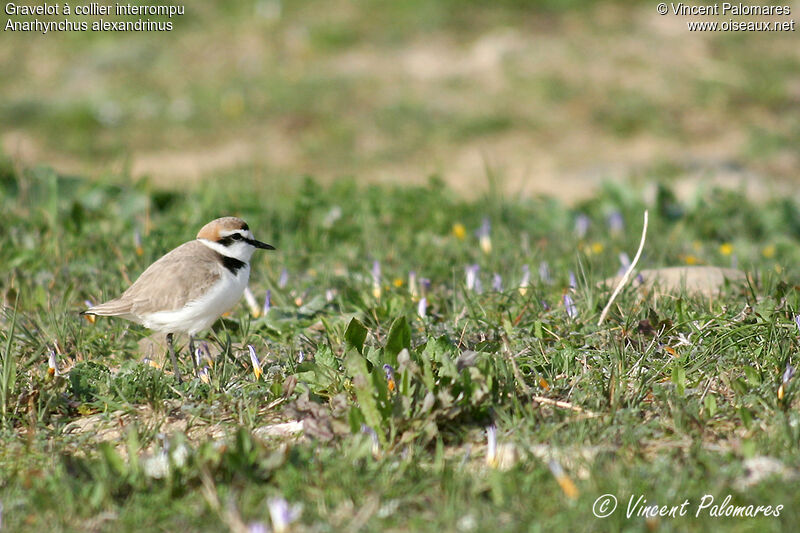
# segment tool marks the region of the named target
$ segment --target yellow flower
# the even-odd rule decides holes
[[[399,288],[403,286],[404,280],[401,278],[398,277],[393,279],[393,284],[395,288]]]
[[[699,263],[698,258],[693,255],[687,255],[686,257],[685,255],[685,260],[686,264],[691,265],[695,265]]]
[[[733,250],[733,245],[727,242],[720,245],[719,250],[722,255],[728,256],[732,254]]]
[[[599,242],[593,242],[591,246],[591,252],[595,254],[599,254],[603,252],[604,248],[603,244]]]
[[[466,229],[464,225],[460,223],[455,223],[452,228],[452,233],[456,238],[460,240],[464,240],[466,236]]]
[[[774,267],[776,273],[780,274],[781,272],[782,274],[783,269],[780,265],[776,264]]]
[[[762,255],[766,258],[771,258],[775,256],[776,250],[775,246],[771,244],[764,247],[762,251]]]

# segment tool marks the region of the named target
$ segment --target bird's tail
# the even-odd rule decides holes
[[[128,315],[131,310],[131,303],[122,301],[119,299],[115,299],[91,307],[81,312],[81,315],[113,316],[121,316]]]

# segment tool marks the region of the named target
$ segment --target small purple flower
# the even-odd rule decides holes
[[[286,287],[287,286],[289,277],[288,270],[284,267],[281,272],[279,278],[278,283],[278,287],[282,289]]]
[[[542,282],[548,285],[552,283],[552,280],[548,263],[545,261],[541,261],[539,267],[539,275]]]
[[[588,231],[590,225],[590,221],[589,217],[582,213],[579,213],[575,219],[575,234],[579,239],[583,239]]]
[[[51,348],[47,351],[49,352],[48,357],[48,373],[49,373],[55,376],[60,376],[61,374],[58,368],[57,361],[57,357],[55,349]]]
[[[372,283],[372,290],[373,296],[377,299],[379,299],[381,295],[381,266],[379,260],[374,260],[371,271]]]
[[[622,214],[618,211],[614,211],[608,216],[607,221],[611,234],[617,234],[621,233],[624,229],[624,220]]]
[[[196,347],[193,356],[194,356],[195,362],[198,367],[202,366],[203,360],[203,352],[201,347]]]
[[[372,279],[373,283],[379,285],[381,281],[381,266],[379,260],[374,260],[372,265],[371,272]]]
[[[291,505],[282,497],[276,497],[268,500],[267,504],[270,516],[272,526],[274,533],[284,533],[288,531],[291,524],[298,520],[301,514],[302,508],[300,505]]]
[[[270,533],[271,529],[265,524],[261,522],[252,522],[247,525],[247,533]]]
[[[373,456],[377,457],[380,453],[380,444],[378,436],[374,429],[369,426],[365,424],[361,424],[361,432],[369,436],[371,440],[372,444],[372,450]]]
[[[482,223],[479,229],[476,231],[476,235],[479,239],[485,237],[489,236],[491,231],[491,223],[489,217],[485,217],[482,219]]]
[[[487,444],[486,461],[488,465],[493,467],[497,465],[497,429],[494,423],[485,428],[487,439]]]
[[[540,303],[545,311],[549,311],[552,309],[546,300],[541,300]]]
[[[297,363],[300,364],[304,362],[305,358],[305,354],[303,350],[299,350],[298,353],[298,358]]]
[[[623,276],[629,267],[631,263],[630,259],[627,253],[621,252],[619,255],[620,267],[617,272],[617,276]]]
[[[213,365],[213,361],[211,355],[209,346],[207,342],[203,341],[196,350],[196,354],[199,354],[203,356],[209,364]]]
[[[800,314],[796,315],[795,314],[794,320],[796,325],[800,333]]]
[[[786,368],[782,377],[782,382],[785,384],[789,382],[791,380],[795,373],[795,369],[791,364],[787,363]]]
[[[262,309],[262,315],[266,315],[270,310],[272,305],[271,302],[271,290],[267,289],[265,293],[264,303]]]
[[[560,463],[557,460],[553,458],[548,462],[548,466],[552,473],[555,478],[561,478],[566,475]]]
[[[465,269],[466,279],[466,286],[467,290],[473,291],[479,294],[482,292],[482,289],[479,277],[480,268],[478,264],[468,265]]]
[[[520,294],[524,296],[530,283],[530,272],[529,265],[525,264],[522,268],[523,275],[519,285],[519,290]]]
[[[417,307],[417,313],[420,318],[425,319],[427,315],[427,298],[424,297],[420,299],[420,300]]]
[[[248,286],[244,291],[244,296],[249,309],[252,315],[256,318],[260,316],[260,309],[258,305],[257,301],[253,293]]]
[[[431,285],[431,280],[428,278],[421,278],[419,279],[421,290],[421,295],[426,296],[430,289],[432,284]]]
[[[252,345],[248,345],[248,348],[254,375],[257,381],[262,374],[262,370],[261,365],[257,356],[254,348]]]
[[[567,291],[563,297],[563,301],[567,314],[569,318],[575,320],[578,316],[578,311],[576,306],[572,298]]]
[[[390,392],[394,391],[396,386],[395,379],[395,375],[394,368],[388,364],[384,364],[383,368],[387,382],[387,385]]]
[[[84,315],[88,322],[95,325],[96,319],[95,315],[89,314],[85,315]],[[89,300],[85,300],[84,303],[88,309],[94,306],[94,304]]]
[[[417,279],[417,275],[415,271],[411,270],[408,274],[408,289],[410,294],[412,298],[416,298],[418,295]]]
[[[135,249],[136,254],[140,256],[143,255],[143,250],[141,234],[137,227],[134,231],[134,235],[133,237]]]
[[[476,234],[479,239],[479,244],[482,251],[487,254],[491,253],[492,248],[491,235],[490,237],[491,229],[491,225],[488,217],[483,219],[481,227],[477,230]]]
[[[494,273],[493,276],[492,289],[496,292],[502,292],[502,278],[500,274],[498,273]]]
[[[573,271],[569,271],[569,288],[574,290],[577,289],[577,280],[575,275]]]

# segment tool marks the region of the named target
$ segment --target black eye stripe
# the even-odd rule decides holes
[[[229,246],[235,242],[244,240],[245,241],[249,240],[242,235],[238,233],[234,233],[220,238],[217,242],[224,246]]]

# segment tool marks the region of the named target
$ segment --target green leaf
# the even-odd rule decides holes
[[[753,386],[757,386],[761,384],[761,376],[759,372],[755,368],[748,366],[744,366],[744,372],[748,382]]]
[[[139,454],[141,447],[138,436],[138,432],[133,427],[129,427],[126,440],[127,453],[130,471],[135,475],[139,472],[140,467],[139,462]]]
[[[705,407],[709,417],[713,417],[717,410],[717,405],[715,397],[713,394],[708,394],[704,400]]]
[[[404,349],[411,349],[411,330],[405,316],[401,315],[392,324],[385,347],[384,356],[385,362],[395,367],[397,366],[397,354]]]
[[[367,329],[355,316],[350,322],[345,332],[345,340],[347,345],[356,349],[360,355],[363,353],[363,348],[367,333]]]
[[[752,414],[748,408],[743,406],[738,409],[738,413],[740,417],[745,428],[749,429],[752,424],[752,418],[753,420]]]
[[[331,349],[326,345],[322,345],[319,349],[314,356],[314,360],[318,363],[323,364],[331,368],[336,369],[340,366],[336,358]]]
[[[382,429],[382,418],[374,393],[375,389],[369,372],[367,369],[366,360],[360,355],[352,351],[346,355],[345,362],[345,366],[349,374],[353,380],[353,386],[355,390],[360,410],[367,424],[375,430],[382,444],[385,444],[386,439]]]
[[[124,476],[127,472],[127,468],[123,460],[113,447],[110,442],[101,442],[98,447],[107,464],[115,476]]]
[[[738,394],[742,396],[748,393],[750,388],[747,384],[743,378],[737,378],[731,381],[731,388]]]
[[[683,395],[685,390],[686,382],[686,375],[685,368],[680,365],[674,365],[671,378],[673,382],[677,387],[677,391],[679,395]]]
[[[367,423],[361,410],[356,406],[352,406],[348,413],[348,421],[352,433],[357,433],[360,431],[361,425]]]
[[[534,334],[535,338],[539,339],[543,339],[543,332],[542,323],[539,319],[534,322]]]
[[[16,380],[16,361],[11,352],[14,337],[17,315],[16,303],[15,304],[7,337],[7,341],[3,357],[0,361],[2,368],[0,374],[0,412],[2,412],[2,422],[5,427],[9,416],[9,410],[10,398],[13,394]]]

